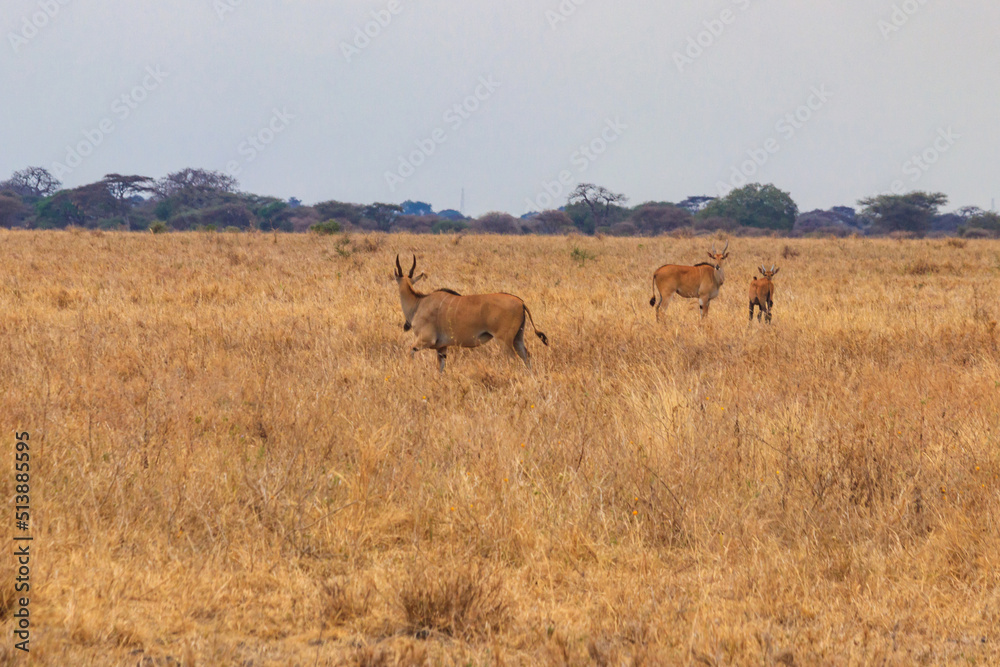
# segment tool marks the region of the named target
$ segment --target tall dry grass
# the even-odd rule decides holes
[[[733,239],[726,284],[702,327],[694,301],[673,300],[664,325],[653,322],[651,274],[662,263],[701,261],[706,240],[377,236],[342,242],[333,237],[209,234],[2,233],[0,237],[0,451],[11,469],[0,477],[3,497],[13,497],[13,430],[30,430],[34,457],[33,665],[528,664],[997,664],[1000,620],[1000,374],[997,333],[1000,242]],[[395,253],[416,253],[432,287],[516,293],[525,299],[552,347],[530,336],[533,371],[509,359],[496,343],[471,351],[453,351],[441,377],[432,351],[411,360],[391,267]],[[746,288],[756,265],[779,263],[773,326],[747,325]],[[10,616],[4,612],[0,658],[13,661]],[[0,523],[0,538],[10,545],[11,518]],[[0,558],[6,588],[13,561]]]

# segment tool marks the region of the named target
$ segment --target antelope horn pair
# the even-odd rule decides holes
[[[759,270],[761,274],[765,274],[766,272],[764,265],[759,266]],[[774,271],[776,267],[774,263],[772,263],[772,266],[770,270],[772,272]]]
[[[399,256],[397,253],[396,260],[396,267],[398,277],[403,277],[403,271],[400,264]],[[415,254],[413,258],[413,263],[411,269],[409,270],[408,277],[412,279],[414,275],[416,264],[416,259]]]
[[[729,240],[727,240],[727,242],[721,254],[725,254],[727,252],[729,245]],[[712,250],[712,254],[716,254],[715,249],[715,243],[713,240]]]

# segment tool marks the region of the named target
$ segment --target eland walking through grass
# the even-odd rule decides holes
[[[753,279],[749,288],[749,322],[753,321],[754,310],[755,304],[758,308],[758,323],[761,319],[761,314],[765,314],[765,321],[770,324],[772,316],[773,296],[776,289],[771,279],[781,270],[772,263],[771,270],[766,270],[762,264],[758,269],[762,277]]]
[[[397,254],[394,278],[399,286],[400,300],[405,319],[404,330],[413,330],[417,340],[411,351],[411,356],[421,349],[433,349],[437,351],[440,371],[444,371],[448,346],[477,347],[497,337],[503,341],[509,351],[518,355],[530,369],[530,356],[525,345],[524,334],[526,323],[530,321],[535,333],[547,347],[548,337],[536,328],[530,312],[521,298],[505,293],[463,296],[451,290],[441,289],[428,294],[418,293],[413,286],[425,273],[414,279],[416,256],[408,274],[404,274]]]
[[[649,304],[656,307],[656,318],[659,322],[661,309],[665,309],[674,293],[686,298],[697,298],[702,320],[707,316],[711,300],[717,297],[725,278],[722,264],[728,257],[729,241],[721,252],[716,254],[714,242],[709,256],[712,261],[691,266],[665,265],[655,271],[653,277],[654,294]],[[660,298],[658,304],[657,294]]]

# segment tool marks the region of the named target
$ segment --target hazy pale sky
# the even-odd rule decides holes
[[[664,0],[504,0],[464,1],[163,0],[4,0],[0,69],[5,92],[0,102],[0,178],[31,164],[57,171],[67,187],[92,182],[113,171],[158,177],[189,166],[233,172],[246,191],[314,202],[330,199],[356,202],[424,200],[438,209],[458,207],[464,186],[467,215],[502,209],[518,215],[541,205],[564,205],[566,190],[585,180],[628,194],[631,204],[711,193],[745,181],[771,182],[792,194],[802,210],[854,204],[859,197],[891,191],[930,190],[948,193],[951,208],[970,204],[988,208],[1000,192],[1000,92],[996,72],[1000,71],[1000,4],[993,0],[846,0],[821,4],[799,0],[716,0],[695,3]]]

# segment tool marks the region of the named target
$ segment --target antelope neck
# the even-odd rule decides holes
[[[400,284],[400,294],[401,304],[405,319],[408,323],[412,323],[412,319],[418,307],[420,301],[425,295],[416,292],[408,279],[404,279]]]

